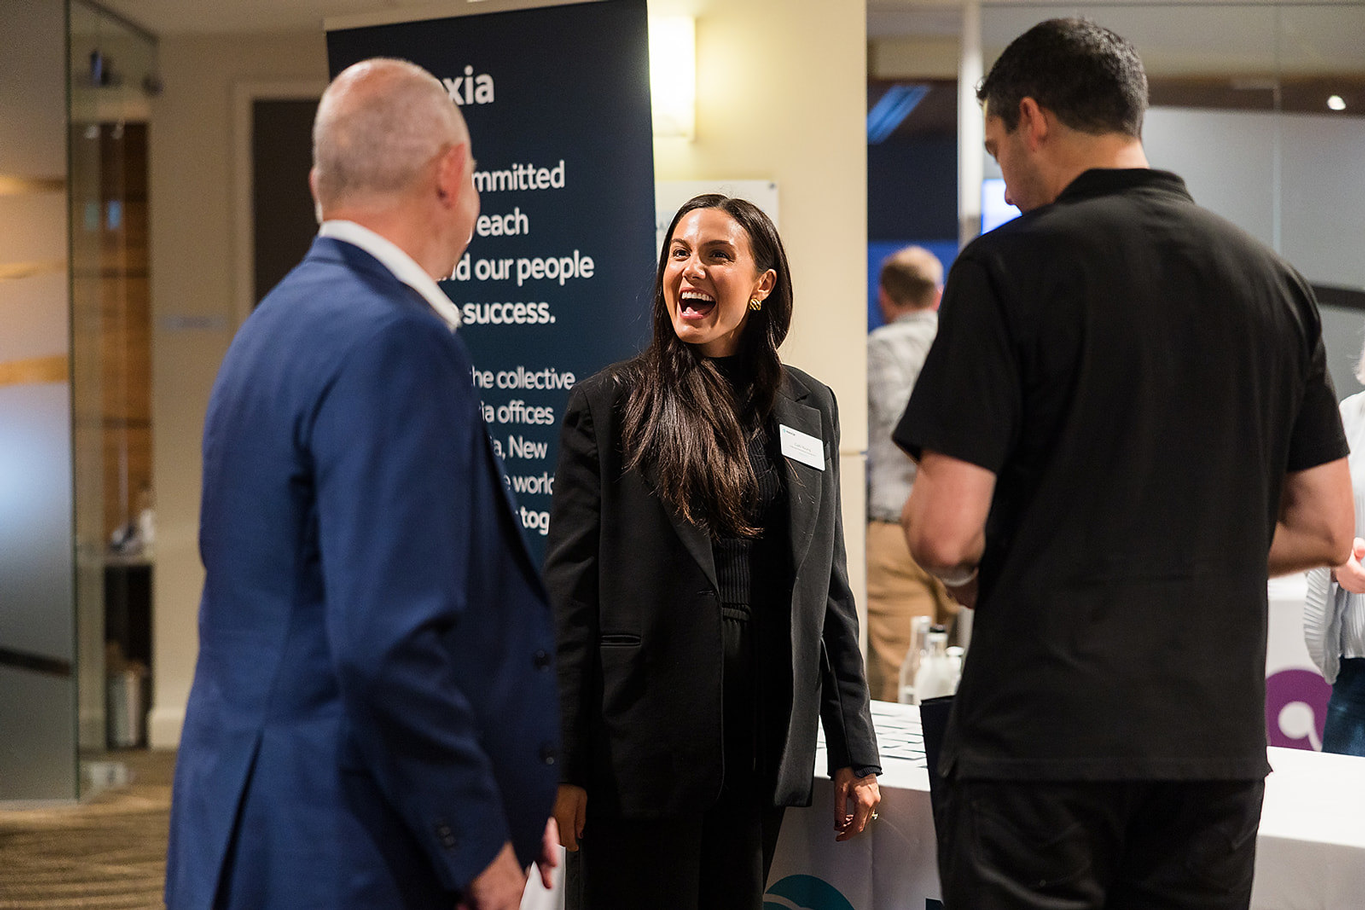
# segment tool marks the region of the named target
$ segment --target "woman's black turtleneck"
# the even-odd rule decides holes
[[[758,708],[770,686],[765,680],[776,671],[775,661],[766,656],[775,650],[762,644],[781,635],[785,627],[782,601],[790,596],[789,571],[783,568],[789,558],[784,477],[770,420],[741,414],[741,423],[748,435],[748,455],[757,483],[749,502],[747,520],[760,531],[756,537],[713,536],[712,545],[718,584],[725,658],[723,684],[724,702],[725,788],[752,786],[755,773],[766,779],[770,774],[761,745],[771,737],[761,731],[765,713]],[[742,408],[753,375],[739,356],[711,359],[721,375],[730,385],[734,400]]]
[[[782,498],[783,478],[766,421],[757,421],[750,415],[741,415],[741,423],[748,435],[748,456],[757,484],[749,503],[747,520],[760,531],[756,538],[720,536],[712,538],[722,605],[726,612],[742,613],[746,619],[752,608],[752,593],[757,559],[766,548],[760,545],[773,536],[774,524],[781,523],[774,511]],[[752,375],[745,360],[737,356],[711,359],[719,373],[730,385],[734,400],[742,407]]]

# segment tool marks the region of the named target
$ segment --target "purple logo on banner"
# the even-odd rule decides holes
[[[1332,689],[1317,672],[1304,669],[1289,669],[1272,674],[1266,681],[1266,724],[1269,744],[1275,746],[1320,751],[1327,705]]]

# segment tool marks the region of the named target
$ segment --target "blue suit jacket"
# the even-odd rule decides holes
[[[214,388],[206,421],[200,542],[206,577],[200,613],[200,653],[177,761],[166,890],[169,910],[221,907],[339,908],[450,907],[454,898],[510,838],[523,864],[534,859],[556,787],[557,708],[549,611],[479,412],[465,346],[417,295],[359,247],[320,238],[300,265],[260,304],[231,345]]]

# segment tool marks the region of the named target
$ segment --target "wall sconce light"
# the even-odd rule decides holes
[[[696,68],[695,21],[690,17],[650,17],[649,22],[649,44],[653,134],[657,137],[680,137],[691,140],[695,137]]]
[[[18,196],[43,193],[53,193],[65,191],[66,183],[63,178],[37,178],[0,175],[0,196]]]

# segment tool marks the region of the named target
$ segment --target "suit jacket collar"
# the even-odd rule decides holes
[[[369,252],[353,244],[333,238],[320,236],[315,238],[305,258],[305,262],[311,261],[336,263],[350,270],[360,272],[401,288],[408,288],[397,277]]]
[[[441,318],[419,291],[402,281],[369,251],[343,240],[321,236],[315,238],[303,262],[333,263],[351,271],[363,274],[387,287],[393,292],[381,291],[381,295],[391,300],[418,303],[421,309]]]
[[[359,248],[368,253],[401,283],[415,291],[448,325],[452,331],[460,327],[461,319],[458,309],[438,285],[408,253],[384,236],[360,224],[345,220],[328,220],[321,224],[318,237],[328,237]]]
[[[788,526],[793,566],[799,569],[811,544],[821,501],[822,471],[783,456],[789,512]],[[825,442],[827,470],[829,461],[828,440],[823,439],[820,411],[804,403],[810,393],[804,384],[788,370],[784,369],[781,384],[774,402],[773,420],[778,432],[783,424]],[[708,532],[683,518],[676,509],[665,506],[668,517],[684,546],[697,562],[712,585],[718,587],[718,578],[711,536]],[[657,477],[649,476],[650,483],[655,484]]]

